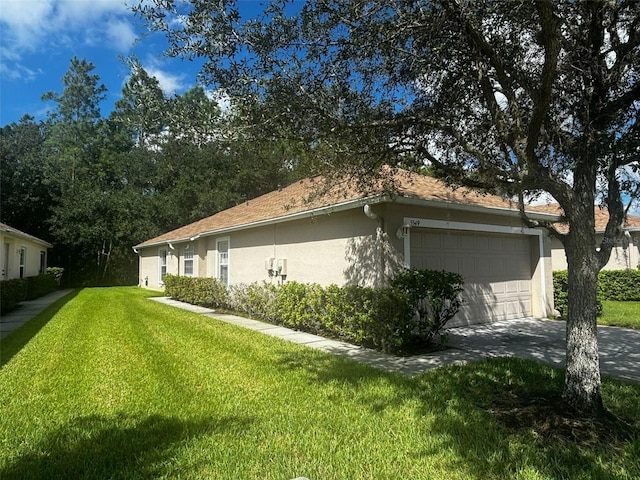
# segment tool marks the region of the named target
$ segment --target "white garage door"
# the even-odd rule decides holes
[[[520,235],[506,235],[478,232],[466,232],[431,229],[412,229],[410,240],[410,256],[412,268],[444,270],[462,274],[465,282],[463,307],[447,326],[454,326],[531,316],[531,280],[532,276],[531,259],[531,237]]]

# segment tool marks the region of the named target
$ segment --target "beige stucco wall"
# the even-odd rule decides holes
[[[42,251],[47,255],[47,247],[42,244],[34,242],[28,239],[17,237],[0,232],[0,279],[11,279],[20,277],[20,249],[25,248],[25,265],[23,277],[34,276],[40,274],[40,256]]]
[[[165,249],[172,253],[167,258],[167,274],[183,274],[183,251],[185,246],[190,243],[196,247],[197,269],[194,265],[195,276],[217,277],[218,262],[217,241],[228,238],[230,244],[229,257],[229,283],[281,282],[283,278],[269,275],[265,267],[265,258],[286,259],[287,265],[286,281],[295,281],[307,283],[318,283],[322,285],[353,283],[371,285],[379,283],[384,273],[380,271],[380,265],[389,268],[390,262],[382,260],[383,256],[398,258],[399,252],[389,248],[377,221],[366,217],[360,208],[283,223],[273,224],[216,236],[203,237],[192,242],[173,243],[173,252],[165,245],[140,249],[139,255],[140,275],[140,285],[160,289],[158,250]],[[378,261],[369,257],[377,253]]]
[[[212,236],[203,237],[194,241],[198,265],[194,270],[198,276],[217,277],[218,265],[217,240],[229,239],[229,283],[280,282],[282,278],[269,275],[265,267],[265,258],[287,259],[287,280],[325,285],[338,284],[380,285],[404,264],[405,240],[396,236],[396,231],[402,226],[404,217],[410,217],[511,227],[522,227],[519,218],[470,212],[385,203],[372,206],[376,219],[365,216],[362,207],[283,223],[279,223]],[[551,268],[551,241],[543,236],[543,255],[540,259],[539,236],[531,236],[533,315],[546,316],[551,313],[553,304]],[[149,288],[160,288],[159,279],[158,246],[140,250],[140,268],[141,286],[147,276]],[[167,273],[181,274],[183,262],[181,254],[186,243],[174,243],[173,255],[168,257]]]
[[[635,269],[640,267],[640,232],[631,232],[631,236],[628,240],[628,244],[626,248],[621,245],[616,246],[612,250],[610,258],[603,270],[614,270]],[[554,271],[567,269],[567,262],[565,252],[562,244],[559,240],[554,238],[551,242],[552,248],[552,262]],[[596,235],[597,242],[602,242],[602,235]]]
[[[230,242],[229,263],[229,283],[248,283],[257,281],[280,282],[283,278],[269,275],[265,265],[265,258],[285,259],[287,263],[286,281],[296,281],[306,283],[318,283],[323,285],[353,283],[350,272],[358,267],[354,266],[358,259],[349,257],[353,243],[375,237],[377,224],[363,215],[360,209],[269,225],[210,238],[208,246],[210,254],[207,260],[207,275],[215,278],[217,271],[217,260],[216,241],[222,238],[228,238]]]

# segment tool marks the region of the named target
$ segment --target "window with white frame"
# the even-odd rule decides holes
[[[19,277],[22,278],[25,276],[26,254],[26,249],[25,247],[21,247],[19,251]]]
[[[226,285],[230,284],[229,283],[229,238],[217,240],[216,244],[217,256],[218,261],[217,264],[217,280]]]
[[[183,260],[184,262],[183,267],[183,272],[185,276],[193,276],[194,272],[194,247],[191,245],[187,245],[183,251]]]
[[[40,257],[39,272],[40,274],[44,274],[46,270],[46,252],[44,251],[40,251]]]
[[[163,283],[163,281],[167,273],[167,250],[165,249],[161,249],[158,254],[159,260],[159,277],[160,283]]]

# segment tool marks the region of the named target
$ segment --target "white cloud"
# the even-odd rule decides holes
[[[3,0],[0,10],[0,22],[3,34],[2,51],[3,58],[16,60],[23,52],[31,52],[70,42],[92,42],[101,37],[105,45],[110,45],[114,48],[126,51],[130,47],[134,28],[123,19],[131,15],[123,1],[117,0],[27,0]],[[114,41],[114,32],[119,32],[118,41]]]
[[[172,95],[186,88],[188,85],[185,81],[185,74],[174,74],[162,69],[154,62],[150,65],[144,65],[145,70],[151,77],[155,77],[158,81],[163,92],[168,95]]]
[[[0,76],[4,78],[12,79],[13,80],[32,81],[39,75],[43,73],[41,69],[34,70],[27,67],[21,64],[17,63],[12,64],[8,64],[4,62],[0,62]]]
[[[220,89],[215,90],[205,90],[206,96],[211,100],[216,101],[219,107],[222,114],[230,113],[231,105],[231,97],[224,91]]]
[[[137,37],[131,24],[123,20],[113,19],[107,22],[106,31],[107,36],[112,43],[116,46],[117,50],[122,51],[126,51],[130,49]]]

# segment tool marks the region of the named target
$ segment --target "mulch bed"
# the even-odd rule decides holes
[[[640,429],[627,421],[606,411],[594,418],[576,415],[566,404],[560,395],[539,396],[533,397],[512,392],[504,392],[494,397],[492,403],[487,410],[494,415],[498,422],[513,430],[525,430],[534,432],[542,443],[548,443],[558,440],[577,444],[587,447],[605,444],[615,448],[622,448],[624,444],[640,434]]]

